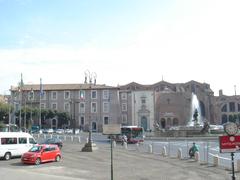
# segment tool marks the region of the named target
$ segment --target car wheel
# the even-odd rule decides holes
[[[56,162],[58,162],[62,159],[61,158],[58,154],[55,159]]]
[[[11,153],[7,152],[6,154],[5,152],[4,159],[6,160],[10,160],[11,158]]]
[[[39,165],[41,163],[41,159],[39,158],[38,157],[35,161],[35,165]]]

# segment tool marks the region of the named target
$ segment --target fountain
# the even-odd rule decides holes
[[[191,126],[189,127],[193,126],[195,127],[199,126],[203,126],[203,123],[201,113],[201,109],[199,103],[199,101],[196,95],[197,94],[192,93],[191,109],[191,112],[189,122],[188,121],[187,126]]]
[[[188,121],[185,126],[182,126],[174,127],[174,129],[172,129],[164,131],[164,134],[161,134],[161,136],[167,136],[182,137],[193,136],[197,136],[202,135],[208,132],[209,125],[207,122],[203,123],[201,114],[201,110],[197,96],[193,93],[192,92],[191,110],[190,115],[191,115]]]

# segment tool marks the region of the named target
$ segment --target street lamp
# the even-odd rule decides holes
[[[78,103],[80,103],[74,99],[71,99],[70,102],[70,108],[71,114],[71,118],[73,125],[73,134],[77,133],[76,132],[76,114],[75,116],[76,112],[76,108],[75,104]]]
[[[18,94],[19,108],[19,128],[21,132],[22,127],[21,123],[22,125],[22,118],[21,120],[22,112],[22,89],[19,85],[18,90]]]
[[[31,107],[30,112],[30,120],[31,126],[33,122],[32,117],[32,108],[33,98],[34,92],[32,88],[31,87],[30,98]]]
[[[89,95],[90,93],[89,98],[90,98],[89,101],[90,106],[88,107],[90,107],[89,110],[89,131],[92,131],[92,125],[91,112],[92,114],[91,109],[92,109],[91,102],[92,95],[91,93],[92,85],[96,85],[96,82],[97,74],[94,72],[91,73],[89,70],[86,70],[85,73],[85,84],[89,83],[89,93],[90,91]],[[93,81],[95,82],[92,82]]]
[[[85,84],[87,84],[89,79],[89,88],[90,94],[89,98],[90,96],[89,102],[90,106],[89,111],[89,134],[88,141],[82,149],[83,152],[91,152],[96,149],[97,149],[96,144],[95,145],[92,141],[92,128],[91,111],[91,107],[92,109],[91,102],[91,97],[92,99],[91,95],[92,81],[92,80],[94,81],[94,85],[96,85],[96,80],[97,74],[95,72],[91,73],[89,72],[91,71],[87,70],[85,72]]]

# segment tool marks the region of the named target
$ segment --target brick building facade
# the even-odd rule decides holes
[[[103,124],[115,123],[119,123],[123,125],[135,125],[144,127],[145,130],[154,130],[155,124],[164,129],[174,126],[187,125],[191,118],[191,111],[192,94],[196,95],[199,101],[200,108],[203,121],[207,121],[211,124],[221,124],[230,121],[235,121],[239,122],[240,114],[240,96],[225,96],[221,92],[219,96],[214,96],[209,84],[192,81],[184,83],[170,83],[165,81],[161,81],[151,85],[144,85],[133,82],[123,86],[111,87],[113,86],[86,84],[43,84],[43,95],[40,99],[40,85],[35,85],[27,84],[23,86],[20,94],[18,87],[11,87],[11,102],[15,110],[25,106],[46,109],[50,109],[62,112],[68,112],[72,119],[65,126],[80,128],[88,131],[91,127],[93,131],[101,132]],[[57,118],[46,119],[47,123],[45,127],[60,128]],[[35,116],[33,124],[39,124],[39,118]],[[11,118],[14,123],[18,117]]]

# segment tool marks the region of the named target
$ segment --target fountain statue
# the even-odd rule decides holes
[[[192,120],[194,123],[194,127],[199,126],[200,125],[198,121],[198,111],[196,108],[193,115],[193,120]]]

